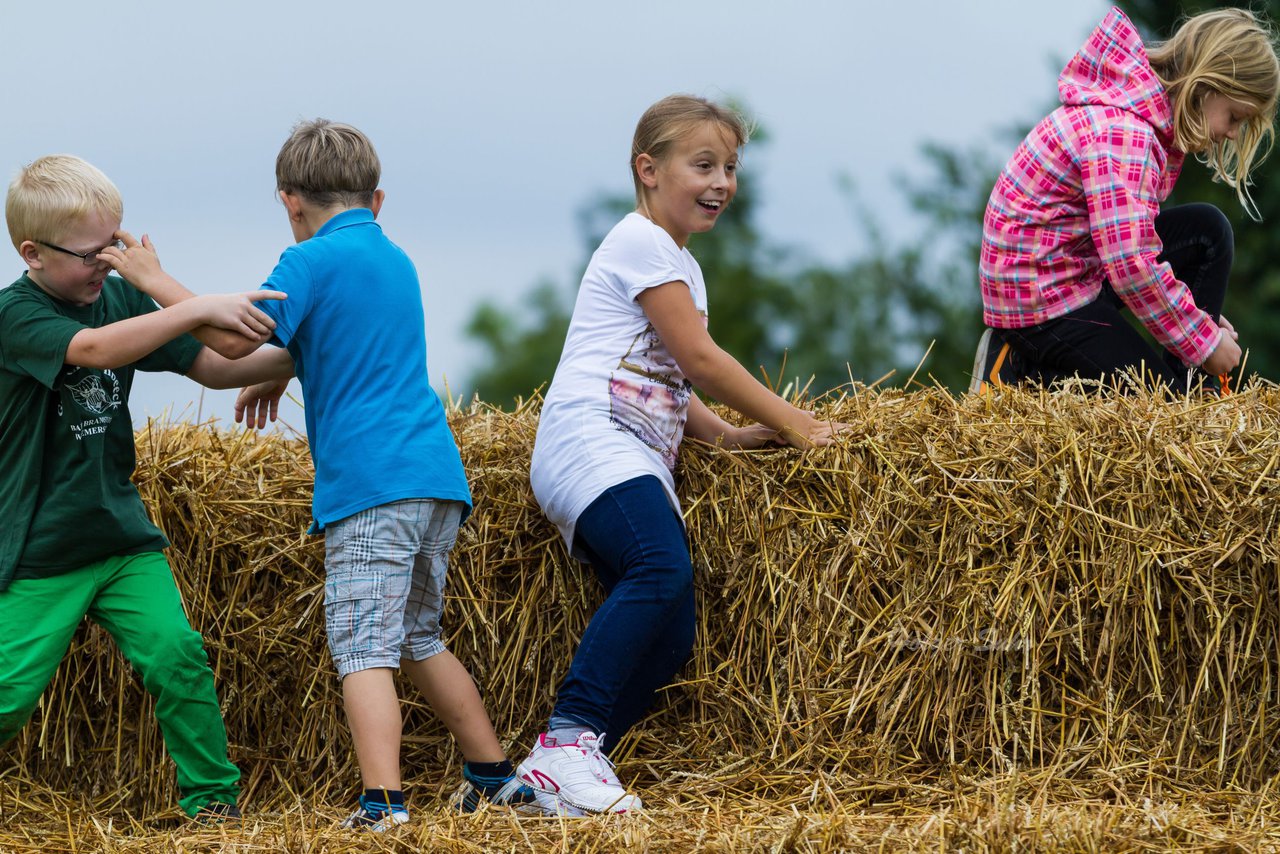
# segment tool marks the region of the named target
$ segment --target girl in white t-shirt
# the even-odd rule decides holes
[[[640,807],[640,799],[620,786],[604,753],[648,710],[658,689],[669,683],[691,653],[695,626],[693,573],[672,474],[683,435],[733,448],[755,448],[771,442],[803,448],[829,443],[837,424],[821,421],[772,393],[713,341],[707,330],[707,300],[701,270],[686,246],[691,234],[710,230],[735,196],[739,151],[749,133],[740,115],[703,99],[676,94],[649,107],[636,128],[630,159],[638,207],[611,230],[591,259],[580,288],[562,356],[542,410],[532,461],[531,479],[536,498],[575,556],[591,563],[608,596],[590,621],[558,696],[548,727],[517,771],[523,782],[556,798],[562,812],[622,812]],[[735,427],[714,414],[693,391],[695,387],[758,422]]]

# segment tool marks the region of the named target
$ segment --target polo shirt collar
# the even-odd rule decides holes
[[[371,209],[362,207],[349,209],[335,215],[325,222],[316,233],[315,237],[323,236],[339,229],[355,225],[376,222]]]

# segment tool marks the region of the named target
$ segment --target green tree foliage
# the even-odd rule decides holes
[[[922,178],[899,183],[920,220],[919,237],[894,244],[851,188],[845,188],[853,210],[850,244],[871,247],[864,253],[838,265],[819,264],[762,234],[754,221],[759,201],[750,173],[743,179],[737,197],[714,230],[689,241],[708,282],[712,337],[738,360],[780,387],[797,384],[819,394],[850,381],[904,383],[929,350],[915,381],[936,382],[957,390],[967,385],[973,347],[982,324],[976,272],[983,210],[997,170],[1038,115],[1013,119],[1022,126],[995,151],[926,146],[921,153],[927,168]],[[1236,231],[1236,257],[1226,309],[1249,352],[1247,369],[1273,379],[1280,376],[1280,340],[1270,333],[1271,319],[1280,313],[1280,272],[1273,263],[1272,234],[1280,217],[1280,168],[1269,162],[1255,172],[1252,194],[1265,223],[1250,221],[1230,188],[1213,181],[1209,170],[1189,159],[1169,204],[1208,200],[1227,213]],[[476,309],[467,331],[489,350],[488,362],[471,379],[480,397],[499,404],[525,395],[549,382],[557,362],[577,286],[543,282],[535,288],[517,313],[488,303]],[[1192,2],[1184,6],[1159,0],[1118,0],[1149,40],[1168,38],[1181,16],[1232,3]],[[587,204],[579,218],[588,254],[632,204],[630,197],[601,197]],[[1280,18],[1280,0],[1252,6],[1274,19]],[[1046,92],[1044,111],[1055,107],[1054,93]],[[1078,45],[1063,45],[1064,56],[1072,54]]]
[[[861,207],[855,191],[845,188],[856,217],[851,219],[851,242],[873,247],[864,255],[834,266],[808,261],[801,252],[765,237],[755,223],[760,198],[750,175],[741,182],[735,199],[712,232],[694,235],[689,244],[707,279],[711,331],[715,341],[748,368],[777,387],[807,388],[817,395],[855,380],[873,382],[890,375],[889,383],[905,382],[933,347],[916,381],[934,380],[958,389],[965,385],[980,321],[975,266],[982,208],[995,167],[980,155],[930,147],[923,152],[933,174],[916,186],[903,183],[910,202],[929,223],[918,240],[891,247],[874,216]],[[577,286],[543,281],[525,298],[519,312],[485,302],[474,313],[466,331],[486,348],[489,357],[470,382],[480,398],[502,405],[548,384],[557,363]],[[579,216],[588,255],[633,203],[631,197],[604,196],[590,202]],[[855,241],[853,228],[861,228],[864,239]],[[762,145],[758,134],[752,150]]]
[[[1247,369],[1270,379],[1280,379],[1280,340],[1274,333],[1275,319],[1280,316],[1280,270],[1275,263],[1276,251],[1275,233],[1280,221],[1280,164],[1274,156],[1254,172],[1251,195],[1258,207],[1263,222],[1255,222],[1246,215],[1232,188],[1213,181],[1211,171],[1189,158],[1168,205],[1204,200],[1217,206],[1230,218],[1235,234],[1236,250],[1230,286],[1224,312],[1240,333],[1240,344],[1248,350]],[[1280,19],[1280,0],[1248,4],[1227,2],[1190,2],[1184,5],[1155,0],[1120,0],[1119,5],[1140,28],[1146,41],[1167,39],[1183,17],[1214,8],[1246,6],[1274,21]]]
[[[505,310],[491,301],[482,302],[473,313],[466,328],[467,335],[487,349],[485,364],[469,382],[475,391],[483,400],[503,405],[528,396],[548,384],[557,364],[568,326],[572,305],[561,286],[545,279],[524,296],[521,314]]]

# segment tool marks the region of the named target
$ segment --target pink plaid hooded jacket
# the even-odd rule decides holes
[[[1174,276],[1169,265],[1156,260],[1163,247],[1153,225],[1161,202],[1167,199],[1180,172],[1185,155],[1173,147],[1173,112],[1134,26],[1120,10],[1113,8],[1062,72],[1058,82],[1062,105],[1038,124],[1018,148],[996,181],[986,210],[979,269],[986,325],[998,328],[1025,328],[1066,314],[1098,299],[1104,278],[1156,339],[1190,365],[1199,365],[1216,349],[1222,333],[1216,323],[1195,305],[1188,287]]]

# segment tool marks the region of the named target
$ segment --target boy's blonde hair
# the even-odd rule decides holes
[[[637,206],[644,210],[646,206],[644,186],[636,169],[638,155],[647,154],[656,161],[663,161],[674,144],[706,122],[715,122],[732,137],[734,148],[738,150],[750,140],[750,128],[746,120],[737,111],[696,96],[676,94],[664,98],[649,107],[638,122],[633,139],[630,164],[636,192]]]
[[[39,158],[21,169],[9,186],[6,198],[5,213],[8,230],[15,250],[26,240],[57,242],[65,232],[86,216],[95,213],[120,220],[123,216],[123,203],[119,190],[101,171],[81,158],[70,155],[51,155]]]
[[[1226,8],[1201,13],[1184,20],[1170,39],[1148,48],[1148,59],[1167,92],[1173,111],[1175,143],[1180,150],[1194,154],[1214,171],[1214,178],[1234,188],[1247,213],[1257,220],[1256,209],[1248,193],[1251,170],[1263,161],[1271,149],[1280,82],[1280,62],[1276,54],[1275,38],[1269,24],[1246,9]],[[1212,141],[1203,109],[1204,99],[1212,92],[1255,107],[1257,115],[1241,124],[1236,140]]]
[[[370,207],[380,179],[380,161],[372,144],[361,132],[352,126],[318,118],[296,124],[279,152],[276,163],[277,189],[300,195],[310,203],[323,208],[339,205],[346,207]]]

